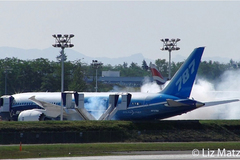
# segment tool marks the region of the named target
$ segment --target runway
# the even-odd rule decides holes
[[[218,159],[239,159],[239,156],[219,156],[215,154],[216,155],[202,155],[204,154],[195,155],[191,154],[194,152],[190,151],[139,151],[135,152],[116,152],[113,154],[118,154],[120,155],[108,156],[96,156],[76,157],[66,157],[46,158],[29,158],[24,160],[124,160],[162,160],[160,159],[169,160],[182,159],[186,160],[199,159],[209,160],[213,159],[217,160]]]

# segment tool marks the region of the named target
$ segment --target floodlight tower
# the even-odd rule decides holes
[[[96,69],[96,87],[95,88],[97,93],[98,86],[97,85],[97,69],[101,67],[103,64],[104,63],[99,62],[96,60],[92,60],[92,64],[91,62],[92,67]]]
[[[5,95],[7,95],[7,78],[9,72],[10,74],[12,70],[13,69],[8,66],[6,66],[4,67],[5,79]]]
[[[54,44],[51,46],[55,47],[61,48],[60,54],[61,60],[61,67],[62,65],[61,70],[61,94],[63,93],[64,89],[64,61],[65,57],[64,50],[66,48],[71,48],[75,45],[71,44],[71,38],[75,37],[74,36],[73,34],[68,35],[66,34],[63,35],[59,34],[53,34],[55,35],[51,35],[55,38],[55,44]],[[62,122],[63,119],[63,102],[61,102],[61,116],[60,118]]]
[[[170,81],[171,77],[171,51],[179,50],[181,48],[177,47],[177,42],[181,41],[180,40],[179,38],[175,39],[168,40],[170,39],[166,38],[165,39],[161,39],[161,40],[163,43],[163,48],[161,50],[165,51],[169,51],[169,77],[168,77]]]

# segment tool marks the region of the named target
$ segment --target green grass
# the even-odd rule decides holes
[[[54,121],[32,122],[8,122],[0,121],[0,132],[2,136],[2,140],[7,139],[9,137],[7,133],[16,133],[19,139],[19,133],[23,132],[25,136],[28,133],[40,133],[40,138],[44,137],[40,132],[45,133],[44,136],[49,135],[52,133],[58,135],[57,133],[70,132],[83,132],[83,136],[88,135],[89,139],[96,137],[96,134],[90,134],[95,132],[99,135],[105,135],[103,133],[111,131],[117,138],[116,132],[121,134],[124,138],[122,142],[130,142],[128,143],[93,143],[71,144],[46,144],[32,145],[22,144],[22,151],[19,151],[19,145],[4,145],[0,146],[0,159],[13,158],[24,158],[47,157],[55,157],[82,156],[105,155],[111,155],[115,152],[142,151],[188,150],[199,149],[216,149],[220,148],[240,150],[240,120],[203,120],[199,121],[195,121],[149,121],[145,122],[119,121]],[[139,143],[129,143],[131,142],[141,142]],[[141,134],[137,133],[141,130]],[[148,143],[140,143],[142,142],[150,142]],[[27,136],[28,140],[31,137]],[[202,142],[195,142],[197,141],[204,141]]]
[[[98,130],[113,130],[127,128],[125,129],[131,128],[133,127],[131,121],[50,121],[30,122],[25,122],[7,121],[1,121],[0,124],[0,131],[33,131],[31,130],[38,131],[67,131],[65,130],[72,131],[82,131],[89,130],[87,131]]]
[[[38,131],[67,131],[65,130],[72,131],[84,131],[105,130],[151,130],[174,129],[192,129],[194,130],[205,129],[205,127],[229,127],[236,128],[240,127],[240,120],[199,120],[201,121],[196,120],[186,121],[188,120],[178,121],[166,121],[139,121],[135,122],[129,121],[49,121],[31,122],[27,122],[5,121],[0,121],[0,131],[33,131],[31,130]]]
[[[173,142],[167,143],[163,143],[101,143],[79,144],[67,144],[31,145],[22,145],[22,151],[19,150],[19,145],[15,146],[0,146],[0,156],[2,159],[15,158],[27,158],[50,157],[64,157],[85,156],[108,155],[113,155],[113,152],[118,152],[141,151],[169,151],[184,150],[182,151],[188,150],[190,151],[194,149],[211,149],[211,150],[220,148],[221,149],[225,148],[231,150],[229,149],[240,150],[240,142],[190,142],[192,143],[186,142],[187,143],[181,142]]]
[[[20,133],[25,133],[22,142],[27,143],[50,143],[73,142],[77,143],[100,142],[178,142],[211,141],[240,141],[240,120],[201,120],[179,121],[138,121],[137,122],[131,121],[55,121],[27,122],[12,122],[0,121],[0,144],[10,144],[19,143],[20,139],[19,137]],[[70,138],[75,136],[77,138],[67,141],[61,139],[66,136],[70,139]],[[84,133],[82,139],[78,138],[80,132]],[[40,135],[40,139],[36,139],[36,134]],[[141,134],[137,134],[140,130]],[[46,140],[44,136],[48,136]],[[49,141],[53,139],[56,141]],[[50,139],[51,137],[55,138]]]

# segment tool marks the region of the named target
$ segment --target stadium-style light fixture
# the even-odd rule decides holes
[[[71,44],[71,38],[75,37],[74,36],[73,34],[67,35],[66,33],[65,35],[59,34],[56,35],[55,33],[54,35],[52,35],[55,39],[55,44],[53,44],[53,47],[58,47],[63,49],[66,48],[71,48],[75,45]]]
[[[62,70],[61,75],[61,96],[64,90],[64,61],[66,58],[65,54],[64,53],[64,49],[67,48],[71,48],[75,45],[71,44],[71,38],[75,37],[74,36],[73,34],[67,35],[68,34],[61,35],[63,34],[53,34],[55,35],[51,35],[55,38],[55,44],[52,45],[52,46],[57,48],[61,48],[60,54],[61,55],[56,58],[61,58],[62,69],[60,70]],[[61,115],[60,119],[62,122],[63,118],[63,102],[61,102]]]
[[[63,36],[61,34],[57,34],[57,37],[60,38]]]
[[[98,86],[97,85],[97,69],[101,67],[103,64],[104,63],[99,62],[96,60],[92,60],[92,64],[91,62],[92,67],[96,69],[96,87],[95,88],[97,93]]]
[[[175,39],[168,40],[170,39],[166,38],[165,39],[161,39],[161,40],[163,43],[163,47],[160,49],[164,51],[169,51],[169,76],[168,78],[170,81],[171,77],[171,51],[178,50],[181,48],[177,47],[177,42],[181,41],[180,40],[179,38]]]

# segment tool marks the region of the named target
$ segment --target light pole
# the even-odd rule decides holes
[[[161,39],[161,40],[163,43],[163,48],[160,50],[167,51],[165,50],[169,51],[169,77],[168,77],[170,81],[171,77],[171,51],[178,50],[181,48],[177,47],[177,42],[181,41],[180,40],[179,38],[175,39],[168,40],[170,39],[166,38],[165,39]]]
[[[5,79],[5,95],[7,95],[7,76],[9,72],[10,74],[12,70],[13,69],[8,66],[6,66],[4,67]]]
[[[75,45],[71,44],[71,38],[75,37],[74,36],[73,34],[67,35],[68,34],[63,35],[59,34],[53,34],[55,35],[51,35],[55,38],[55,44],[53,44],[53,47],[56,47],[61,48],[61,52],[59,53],[61,53],[60,57],[57,58],[60,58],[61,56],[61,66],[62,64],[61,71],[61,96],[64,90],[64,59],[66,58],[64,53],[64,49],[67,48],[71,48]],[[61,102],[61,115],[60,119],[62,122],[63,118],[63,102]]]
[[[96,60],[92,60],[92,64],[91,62],[92,67],[96,69],[96,87],[95,88],[97,93],[98,86],[97,85],[97,69],[101,67],[103,64],[104,63],[99,62]]]

